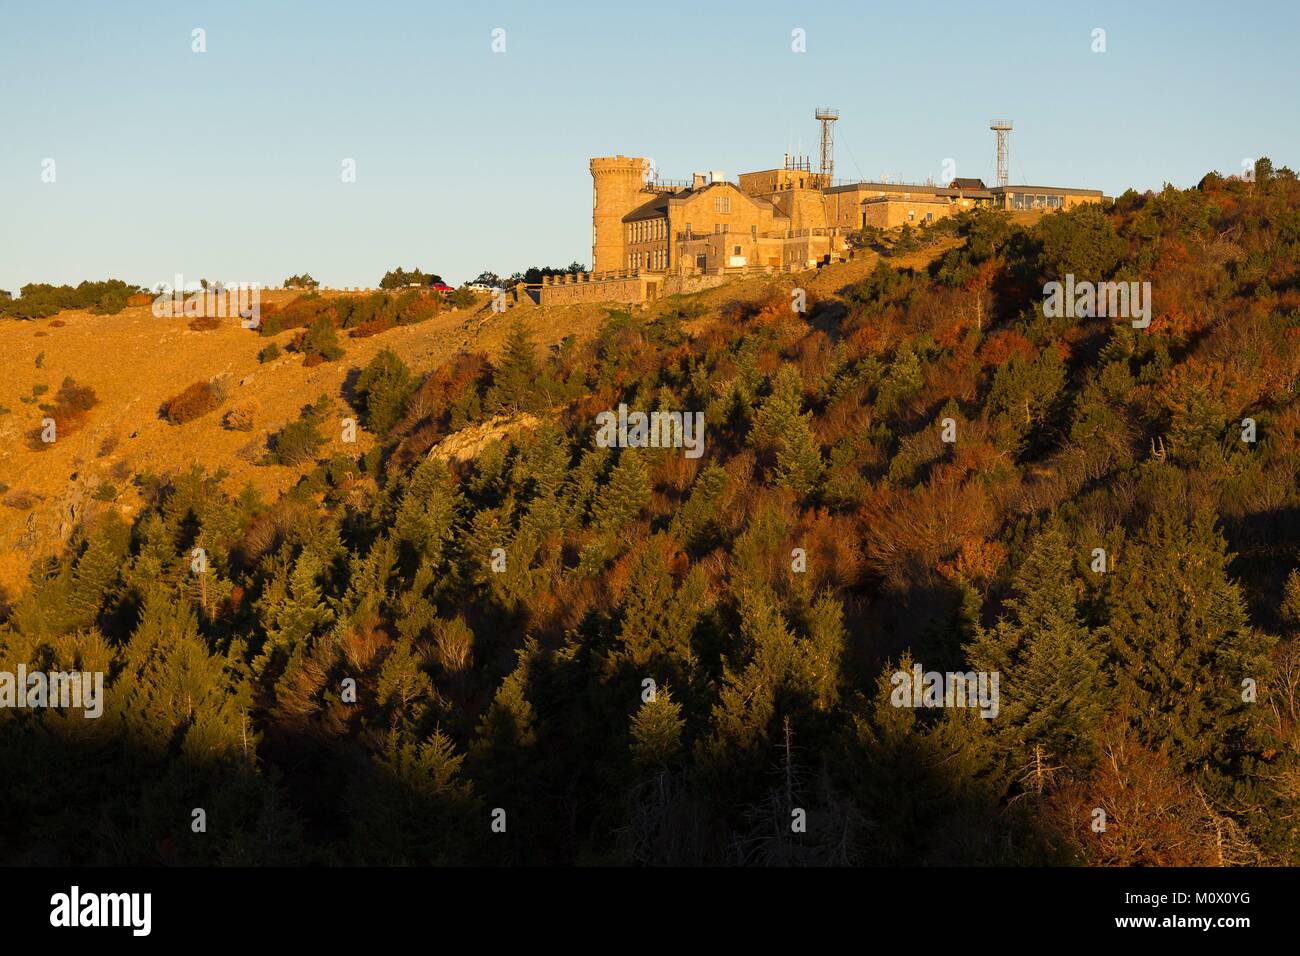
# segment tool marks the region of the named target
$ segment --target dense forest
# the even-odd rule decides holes
[[[962,240],[923,271],[900,268],[885,255],[867,279],[795,310],[789,288],[710,313],[686,296],[652,315],[612,310],[596,338],[540,350],[520,323],[499,358],[464,353],[437,369],[410,369],[387,350],[358,372],[350,401],[379,444],[367,455],[323,457],[341,408],[324,398],[294,427],[302,480],[276,502],[222,491],[222,475],[136,476],[149,504],[129,524],[106,503],[0,612],[0,659],[34,668],[105,671],[104,715],[0,709],[0,860],[6,863],[351,864],[1245,865],[1300,862],[1300,181],[1264,165],[1254,183],[1207,176],[1196,189],[1135,194],[1022,223],[1001,212],[968,213],[934,227]],[[1152,322],[1045,316],[1043,285],[1063,277],[1152,283]],[[619,407],[704,412],[705,451],[600,446],[596,415]],[[895,706],[896,673],[928,671],[1000,674],[1000,709]],[[268,324],[384,328],[396,320],[368,314],[351,323],[305,301]],[[428,453],[452,431],[510,425],[463,462]]]

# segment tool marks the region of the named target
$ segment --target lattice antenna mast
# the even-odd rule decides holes
[[[821,143],[820,174],[825,188],[833,183],[834,124],[839,118],[838,109],[818,107],[815,110],[815,117],[821,124]]]
[[[990,129],[995,132],[997,139],[997,186],[1002,187],[1007,186],[1009,181],[1009,160],[1008,135],[1013,127],[1012,121],[1008,119],[995,119],[990,122]]]

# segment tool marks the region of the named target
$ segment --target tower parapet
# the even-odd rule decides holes
[[[619,156],[591,158],[590,168],[593,179],[593,229],[592,272],[601,272],[626,267],[623,217],[648,199],[644,192],[650,163],[646,158]]]

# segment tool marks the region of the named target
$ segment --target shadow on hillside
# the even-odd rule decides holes
[[[813,328],[829,336],[833,341],[839,339],[840,326],[848,316],[848,309],[844,302],[837,300],[823,300],[815,305],[808,315],[808,321]]]
[[[0,866],[570,865],[583,862],[700,865],[763,861],[764,857],[737,856],[736,847],[754,835],[749,804],[729,806],[700,771],[676,776],[684,789],[666,803],[606,759],[610,743],[580,720],[540,721],[544,736],[525,755],[509,754],[475,765],[476,788],[437,786],[435,769],[409,750],[394,764],[370,756],[383,751],[387,728],[352,726],[326,733],[312,720],[273,719],[253,761],[240,756],[240,737],[225,727],[187,724],[172,737],[155,737],[146,728],[130,731],[111,710],[98,720],[26,711],[0,720]],[[947,766],[896,754],[905,781],[880,772],[868,780],[867,823],[849,857],[825,855],[814,842],[793,858],[808,863],[848,859],[869,864],[981,863],[1001,861],[1003,851],[994,838],[1008,829],[996,805],[967,797],[972,782],[951,777]],[[829,807],[813,818],[837,832],[855,810]],[[508,808],[508,834],[491,832],[492,807]],[[729,792],[745,792],[747,778],[717,780]],[[206,831],[194,833],[195,808],[205,812]],[[544,701],[545,685],[527,692]]]
[[[1278,615],[1287,578],[1300,564],[1300,506],[1290,506],[1222,520],[1222,528],[1230,551],[1236,555],[1229,570],[1242,585],[1247,597],[1251,621],[1259,627],[1276,632],[1283,624]]]
[[[362,369],[356,366],[348,368],[340,388],[340,394],[350,407],[357,410],[361,409],[360,397],[357,391],[357,384],[362,373]]]

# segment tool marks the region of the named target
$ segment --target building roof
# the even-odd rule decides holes
[[[937,195],[927,194],[919,194],[906,198],[897,195],[875,196],[869,196],[862,201],[862,205],[878,203],[925,203],[947,205],[946,199]]]
[[[689,188],[673,192],[661,193],[622,217],[624,223],[667,217],[669,203],[681,203],[712,189],[728,187],[742,197],[754,204],[772,208],[774,216],[781,219],[787,219],[770,200],[750,195],[739,188],[737,184],[726,180],[718,180],[696,188]]]
[[[949,185],[949,189],[974,190],[982,191],[988,189],[981,178],[959,178],[952,179],[952,181]]]
[[[850,192],[861,192],[868,191],[872,192],[921,194],[938,195],[952,195],[952,190],[948,187],[930,184],[886,183],[864,181],[830,187],[823,192],[829,193]]]
[[[996,194],[1002,194],[1010,192],[1030,192],[1060,195],[1079,195],[1099,197],[1103,195],[1102,190],[1066,187],[1030,185],[1006,185],[1008,186],[993,187],[990,192]]]
[[[662,193],[623,216],[622,222],[631,222],[649,219],[662,218],[667,215],[667,207],[668,201],[672,196],[681,194]]]

